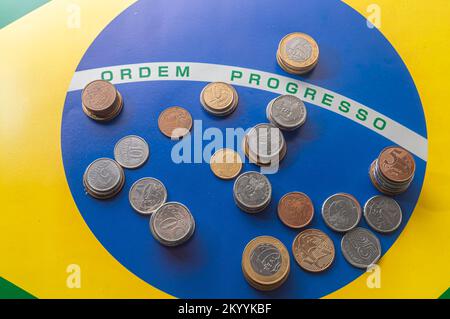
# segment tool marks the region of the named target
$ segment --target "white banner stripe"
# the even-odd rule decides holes
[[[225,65],[188,62],[153,62],[136,64],[120,65],[79,71],[75,73],[68,91],[82,90],[86,84],[93,80],[102,78],[102,74],[108,80],[115,84],[151,81],[177,81],[181,80],[190,81],[210,82],[219,81],[245,87],[263,90],[279,94],[294,94],[306,102],[310,103],[341,115],[383,136],[413,153],[427,162],[428,142],[426,138],[397,122],[371,108],[330,90],[288,77],[257,70]],[[351,105],[346,112],[341,111],[342,103]],[[296,93],[286,92],[288,87],[297,89]],[[314,97],[310,94],[305,96],[306,91],[315,93]],[[382,131],[379,128],[385,121],[385,127]],[[183,73],[188,68],[190,74]],[[253,73],[252,81],[249,80]],[[326,106],[323,101],[328,102]]]

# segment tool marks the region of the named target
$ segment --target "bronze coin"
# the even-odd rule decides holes
[[[378,167],[383,175],[389,180],[396,183],[402,183],[412,179],[414,175],[415,169],[415,162],[413,156],[409,152],[404,149],[400,147],[388,147],[383,150],[379,156],[378,161]]]
[[[82,103],[85,108],[89,111],[93,113],[98,116],[105,115],[109,113],[114,110],[115,104],[117,97],[117,91],[114,86],[114,85],[109,82],[102,80],[96,80],[86,85],[82,93]]]
[[[175,106],[166,109],[161,113],[158,119],[158,125],[161,132],[168,137],[174,139],[178,139],[188,134],[192,126],[193,121],[191,116],[189,112],[185,109],[179,106]]]
[[[280,200],[278,204],[278,214],[281,221],[287,226],[293,228],[301,228],[307,226],[311,221],[314,215],[314,207],[311,200],[306,194],[299,192],[291,192],[284,195]]]
[[[315,229],[307,229],[297,235],[293,242],[292,249],[294,257],[299,265],[304,269],[311,272],[320,272],[325,270],[330,267],[334,260],[335,256],[335,249],[332,240],[322,231]]]

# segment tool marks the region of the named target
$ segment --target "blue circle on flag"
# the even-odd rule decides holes
[[[175,143],[160,133],[156,122],[160,112],[170,106],[179,105],[189,110],[195,120],[201,120],[202,129],[215,127],[225,133],[226,128],[247,128],[266,121],[265,106],[276,95],[267,91],[235,86],[239,96],[239,106],[233,114],[225,118],[219,118],[206,114],[199,103],[199,94],[206,83],[195,81],[166,81],[160,79],[116,85],[125,100],[124,108],[117,118],[107,123],[98,123],[85,116],[81,107],[81,90],[72,91],[67,94],[62,121],[62,155],[68,183],[77,206],[88,226],[102,245],[123,265],[142,280],[174,296],[184,298],[313,298],[324,296],[348,284],[365,272],[348,265],[340,250],[341,235],[327,228],[320,214],[321,205],[328,196],[338,192],[352,193],[362,204],[378,192],[371,184],[368,174],[369,166],[383,148],[394,143],[375,132],[340,115],[307,103],[308,120],[300,130],[285,134],[288,152],[277,173],[268,176],[273,188],[272,203],[264,212],[254,215],[244,213],[235,206],[232,194],[233,181],[221,181],[213,175],[207,162],[175,164],[170,157]],[[94,41],[79,64],[77,71],[138,63],[157,62],[194,62],[218,64],[258,70],[298,79],[336,92],[370,107],[426,138],[426,125],[422,106],[414,83],[402,60],[391,45],[377,29],[370,28],[364,17],[340,1],[237,1],[149,1],[136,2],[111,22]],[[336,257],[331,269],[319,274],[308,273],[298,266],[291,254],[291,272],[285,284],[273,292],[260,292],[249,286],[242,275],[241,256],[245,245],[256,236],[269,235],[280,239],[291,253],[292,242],[298,232],[283,225],[278,218],[276,211],[278,200],[289,191],[300,191],[310,195],[315,207],[315,215],[310,226],[325,231],[332,239],[336,248]],[[149,231],[149,218],[135,212],[128,202],[128,190],[135,181],[146,176],[158,178],[166,185],[169,200],[183,203],[190,209],[196,221],[196,231],[190,241],[180,247],[168,248],[156,242]],[[135,170],[125,170],[126,180],[124,188],[119,195],[110,200],[101,201],[89,197],[83,189],[82,176],[89,163],[100,157],[113,157],[114,144],[122,137],[133,133],[145,138],[150,147],[150,159],[143,167]],[[286,34],[295,31],[304,32],[314,37],[320,46],[320,62],[314,71],[302,77],[286,74],[277,64],[275,56],[279,40]],[[416,177],[407,192],[396,197],[403,210],[403,224],[395,233],[386,235],[378,234],[384,254],[392,246],[409,220],[421,191],[426,165],[422,159],[416,157]],[[246,162],[242,171],[259,170],[257,166]],[[192,134],[191,139],[200,138],[203,147],[210,142]],[[359,226],[369,228],[362,219]]]

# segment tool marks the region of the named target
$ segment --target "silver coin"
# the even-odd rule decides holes
[[[185,205],[175,202],[169,202],[162,205],[156,212],[152,214],[150,221],[150,228],[153,235],[161,244],[168,246],[176,246],[181,244],[188,240],[193,234],[195,227],[195,223],[192,215]]]
[[[237,177],[233,187],[233,194],[236,204],[245,211],[250,212],[258,212],[267,207],[271,200],[272,188],[270,183],[267,177],[257,172],[246,172]]]
[[[378,195],[369,199],[366,203],[364,207],[364,216],[366,221],[370,227],[377,231],[381,233],[387,233],[395,231],[400,225],[402,221],[402,212],[401,208],[397,202],[393,199],[389,197],[385,196]]]
[[[253,270],[258,274],[264,276],[270,276],[276,274],[279,270],[281,266],[282,262],[282,257],[281,253],[278,248],[273,245],[269,243],[262,243],[255,247],[252,251],[250,255],[250,264]]]
[[[379,241],[375,234],[366,229],[358,227],[350,231],[343,236],[341,243],[341,250],[346,260],[352,265],[358,268],[366,269],[368,267],[376,263],[381,256],[381,246]]]
[[[151,214],[157,210],[161,206],[166,202],[167,196],[167,191],[165,187],[162,182],[154,178],[149,177],[145,177],[140,179],[133,184],[130,189],[129,194],[129,200],[132,207],[138,212],[145,215]]]
[[[292,130],[297,128],[304,124],[306,120],[307,113],[306,108],[302,100],[295,96],[291,95],[281,95],[275,99],[270,103],[270,107],[269,112],[270,116],[269,120],[270,120],[277,126],[282,129],[288,130]]]
[[[248,148],[249,152],[256,155],[260,160],[267,160],[269,161],[280,154],[285,145],[284,137],[281,131],[276,127],[273,124],[263,123],[257,125],[250,130],[246,135]]]
[[[361,212],[361,208],[357,200],[351,195],[343,193],[338,193],[327,198],[323,204],[322,209],[322,215],[325,222],[330,228],[338,232],[346,232],[356,227],[360,220],[362,214]]]
[[[149,149],[148,145],[144,139],[138,136],[134,135],[130,135],[124,137],[117,142],[114,148],[114,156],[116,160],[122,167],[131,169],[140,167],[146,162],[149,156]]]
[[[288,58],[294,61],[298,62],[302,62],[306,61],[311,58],[312,54],[312,50],[313,50],[311,45],[308,41],[301,37],[294,37],[286,43],[286,51]]]
[[[107,158],[99,158],[92,162],[87,168],[84,175],[84,179],[87,187],[92,190],[96,192],[103,193],[107,193],[115,189],[121,182],[121,176],[122,170],[120,166],[114,160]]]

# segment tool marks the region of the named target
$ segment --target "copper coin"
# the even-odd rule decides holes
[[[191,116],[189,112],[185,109],[179,106],[175,106],[166,109],[161,113],[158,119],[158,125],[161,132],[165,135],[173,139],[178,139],[188,134],[192,126],[193,121]]]
[[[293,242],[292,249],[294,257],[298,264],[304,269],[311,272],[320,272],[325,270],[330,267],[334,260],[335,256],[335,249],[332,240],[322,231],[315,229],[307,229],[297,235]]]
[[[311,200],[306,194],[299,192],[291,192],[284,195],[280,200],[278,204],[278,213],[279,217],[284,224],[289,227],[294,228],[301,228],[307,226],[311,221],[314,215],[314,207]]]
[[[402,148],[393,146],[384,149],[379,156],[378,161],[379,168],[382,174],[388,179],[394,182],[399,183],[407,182],[409,180],[413,178],[415,170],[415,162],[413,156],[409,152]]]
[[[230,149],[224,148],[225,149],[220,149],[211,157],[210,161],[210,165],[211,169],[216,176],[222,179],[232,179],[238,175],[242,168],[242,160],[238,153]]]
[[[86,85],[82,93],[82,103],[85,108],[96,115],[105,115],[114,109],[117,96],[117,91],[114,86],[114,85],[109,82],[102,80],[96,80]]]

